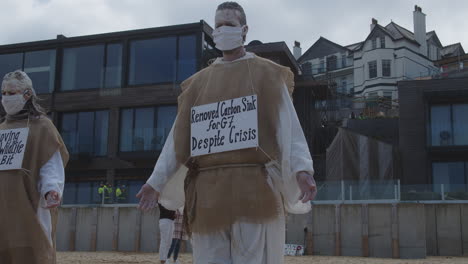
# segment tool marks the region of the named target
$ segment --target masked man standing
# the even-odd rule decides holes
[[[223,57],[219,58],[208,67],[192,76],[181,84],[182,92],[178,99],[178,114],[172,130],[151,176],[138,195],[141,209],[146,210],[153,208],[158,200],[168,208],[175,209],[184,205],[188,229],[192,236],[194,262],[198,264],[214,263],[255,264],[278,264],[284,262],[285,224],[284,210],[293,213],[308,213],[311,208],[309,201],[315,197],[316,188],[313,176],[313,164],[307,144],[290,97],[293,90],[294,76],[290,69],[245,51],[243,46],[248,30],[244,9],[235,2],[225,2],[217,7],[213,37],[217,48],[223,52]],[[209,112],[200,116],[193,113],[201,107],[226,101],[231,107],[236,98],[252,98],[249,109],[257,111],[255,120],[258,130],[238,131],[228,142],[258,139],[258,144],[254,147],[222,151],[205,155],[194,155],[194,149],[201,148],[204,142],[195,141],[191,129],[199,119],[208,117]],[[229,115],[237,111],[234,106],[220,112]],[[244,125],[248,121],[236,125]],[[227,143],[221,140],[220,144]]]
[[[3,78],[2,87],[2,104],[6,112],[5,120],[0,124],[0,212],[0,263],[5,264],[27,263],[32,264],[46,264],[55,263],[55,227],[57,216],[57,211],[56,207],[60,205],[64,184],[64,167],[68,160],[68,152],[57,130],[44,111],[36,102],[36,96],[30,78],[23,71],[16,71],[8,74]],[[6,155],[8,162],[3,162]],[[22,155],[22,159],[16,160]],[[17,162],[17,167],[13,166]]]

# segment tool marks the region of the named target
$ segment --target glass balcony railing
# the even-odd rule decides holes
[[[318,193],[313,203],[387,203],[410,202],[423,202],[428,201],[440,203],[447,202],[468,202],[468,184],[431,184],[409,185],[401,185],[398,180],[390,180],[386,181],[339,181],[317,182]],[[141,180],[121,180],[116,182],[116,185],[101,192],[99,191],[100,185],[99,181],[86,182],[66,183],[64,192],[63,205],[74,205],[78,204],[83,205],[130,204],[137,204],[139,200],[135,197],[138,192],[145,181]]]
[[[111,204],[134,204],[138,203],[136,195],[145,181],[141,180],[117,180],[115,186],[101,186],[101,181],[71,182],[65,183],[65,186],[63,196],[63,204],[66,205],[77,205],[75,204],[86,205]]]
[[[379,202],[380,201],[408,202],[415,201],[438,201],[442,202],[459,201],[468,201],[468,184],[431,184],[409,185],[401,185],[398,179],[388,181],[347,181],[317,182],[318,192],[315,202],[335,202],[340,201],[344,202],[373,201]]]

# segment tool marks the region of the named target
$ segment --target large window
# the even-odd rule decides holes
[[[434,146],[468,145],[468,104],[455,104],[451,105],[432,105],[430,111],[430,135],[431,145]]]
[[[197,65],[196,50],[196,35],[188,35],[184,36],[176,36],[132,41],[130,44],[130,60],[128,81],[129,79],[129,85],[140,85],[169,82],[183,81],[196,72]]]
[[[88,89],[120,87],[121,82],[122,60],[122,44],[102,44],[98,45],[86,46],[81,47],[69,48],[64,48],[62,74],[61,91]]]
[[[37,94],[48,93],[52,92],[54,87],[55,70],[56,50],[43,50],[39,51],[35,51],[22,53],[6,54],[0,55],[0,81],[6,73],[16,70],[22,70],[27,73],[33,82],[33,86]]]
[[[196,35],[188,35],[186,36],[179,36],[179,46],[178,69],[177,80],[182,81],[186,79],[196,72],[197,67],[196,62]]]
[[[432,162],[433,181],[434,187],[438,191],[440,187],[440,184],[444,184],[445,191],[456,191],[465,190],[466,188],[465,184],[467,184],[468,180],[468,162]]]
[[[0,55],[0,79],[4,79],[2,78],[9,72],[19,69],[21,70],[22,68],[23,57],[23,53],[16,53],[12,54],[6,54]]]
[[[129,85],[135,85],[148,84],[162,82],[170,82],[175,80],[176,65],[177,37],[166,37],[164,38],[160,38],[154,39],[133,41],[130,45],[130,58],[129,81]]]
[[[386,77],[390,77],[391,75],[391,60],[382,60],[382,76]]]
[[[378,77],[377,76],[377,61],[370,61],[369,63],[368,61],[369,73],[369,77],[370,79]]]
[[[107,153],[108,125],[109,121],[109,115],[107,110],[102,111],[88,112],[62,113],[61,117],[61,133],[70,154],[85,154],[93,156],[105,156]]]
[[[176,106],[158,106],[160,107],[138,108],[125,109],[121,111],[120,142],[120,152],[143,151],[158,151],[162,150],[167,137],[172,127],[177,111]]]

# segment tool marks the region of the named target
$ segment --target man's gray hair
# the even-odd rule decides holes
[[[229,1],[223,3],[218,6],[216,11],[227,10],[227,9],[232,10],[238,11],[239,20],[242,26],[247,24],[246,15],[241,5],[236,2]]]
[[[31,98],[27,101],[25,105],[25,110],[29,111],[29,114],[35,117],[39,117],[42,115],[47,115],[46,110],[39,105],[38,102],[40,100],[36,95],[35,91],[33,87],[32,81],[26,73],[20,70],[16,70],[16,71],[8,73],[4,76],[2,84],[2,89],[8,84],[13,85],[18,89],[23,92],[30,91]]]
[[[11,84],[13,85],[18,89],[22,91],[30,90],[29,91],[35,96],[35,92],[33,86],[32,81],[26,73],[20,70],[16,70],[16,71],[8,73],[4,76],[2,84],[2,90],[7,84]]]

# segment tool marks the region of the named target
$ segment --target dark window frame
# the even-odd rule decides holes
[[[54,93],[55,90],[56,92],[56,86],[57,72],[58,66],[57,61],[59,48],[57,47],[46,47],[48,48],[38,49],[24,50],[16,51],[12,52],[2,53],[0,55],[4,55],[21,54],[22,58],[21,59],[21,71],[24,71],[25,67],[26,53],[38,52],[45,51],[55,51],[54,69],[53,70],[54,75],[52,79],[50,80],[52,89],[50,90],[46,93],[39,93],[36,88],[35,90],[37,94],[50,94]],[[4,76],[0,76],[1,80]],[[33,81],[33,88],[34,86],[34,79]],[[17,70],[19,69],[14,69]]]
[[[107,139],[106,145],[105,154],[101,155],[96,155],[94,147],[92,153],[83,152],[71,153],[70,151],[70,155],[74,156],[78,155],[89,155],[92,157],[107,157],[109,154],[108,147],[109,149],[109,140],[110,118],[110,110],[108,109],[100,109],[96,110],[78,111],[60,112],[59,115],[59,132],[62,133],[63,127],[63,118],[64,114],[75,114],[76,116],[75,124],[76,130],[74,131],[79,131],[79,113],[93,112],[93,120],[92,122],[93,126],[92,130],[93,135],[92,142],[95,142],[96,134],[96,112],[107,112],[108,116],[107,133]]]
[[[464,145],[456,145],[455,143],[454,130],[454,121],[453,106],[456,105],[468,105],[468,102],[465,103],[462,102],[458,103],[437,103],[429,104],[428,107],[428,113],[429,111],[428,120],[427,133],[428,137],[427,142],[428,147],[444,148],[445,147],[461,147],[468,146],[468,144]],[[434,106],[447,106],[449,107],[450,115],[450,130],[451,135],[450,144],[442,146],[438,145],[433,145],[432,138],[433,134],[432,133],[432,108]]]
[[[373,79],[378,77],[377,62],[376,60],[372,60],[374,61],[369,61],[368,64],[368,69],[369,79]],[[375,67],[375,76],[372,76],[371,73],[374,73],[373,67],[374,69]],[[375,65],[376,66],[371,66],[371,64]]]
[[[434,168],[434,164],[439,163],[439,164],[458,163],[462,163],[463,165],[463,174],[464,184],[467,185],[468,185],[468,160],[458,159],[454,160],[432,160],[430,163],[431,178],[430,180],[433,185],[434,183],[434,175],[435,177]],[[450,181],[450,178],[447,180]],[[450,185],[451,185],[451,183],[447,184]],[[447,191],[447,190],[448,189],[444,190]]]
[[[386,41],[384,36],[380,37],[380,48],[386,48]]]
[[[176,83],[179,84],[183,82],[183,80],[178,80],[179,76],[179,64],[180,54],[179,45],[180,37],[191,36],[195,36],[195,44],[197,48],[198,46],[197,41],[198,43],[197,33],[193,32],[189,33],[182,33],[178,34],[162,35],[150,36],[142,38],[135,38],[129,39],[126,50],[127,54],[126,67],[125,77],[126,81],[125,86],[128,87],[141,87],[155,85],[159,85],[172,84]],[[131,64],[130,66],[131,60],[131,46],[132,42],[139,41],[146,41],[156,39],[165,38],[169,38],[174,36],[176,39],[175,48],[176,52],[174,77],[172,81],[167,81],[155,82],[140,84],[130,84],[130,72]],[[199,55],[197,55],[197,49],[196,47],[194,56],[196,61],[195,64],[196,65],[194,74],[196,73],[199,62]]]
[[[373,49],[377,49],[377,38],[373,38],[371,42],[372,48]]]
[[[58,86],[58,91],[62,93],[70,92],[83,91],[87,91],[100,90],[122,88],[124,83],[124,77],[125,51],[125,40],[117,40],[115,41],[93,42],[89,43],[85,43],[74,45],[69,45],[61,47],[60,69],[58,71],[60,75],[60,78]],[[102,63],[101,70],[104,70],[103,73],[102,79],[100,83],[101,87],[96,87],[83,89],[79,89],[63,90],[62,84],[63,80],[63,73],[65,54],[64,54],[66,49],[71,49],[78,48],[89,47],[92,46],[104,46],[103,60]],[[122,48],[121,50],[122,54],[122,58],[120,70],[121,71],[120,86],[116,87],[105,87],[105,83],[107,60],[108,46],[114,44],[120,44]]]
[[[382,63],[382,76],[385,77],[391,77],[392,75],[391,64],[392,66],[392,60],[384,59],[383,59],[381,63]],[[389,67],[386,67],[387,66]]]
[[[122,125],[123,121],[122,114],[123,116],[123,111],[128,110],[132,110],[132,128],[131,137],[133,140],[135,129],[136,113],[136,109],[153,109],[153,121],[155,125],[152,129],[158,129],[158,108],[163,107],[176,107],[177,110],[177,104],[161,104],[153,106],[130,107],[120,108],[119,114],[119,118],[118,141],[118,151],[119,155],[125,155],[129,153],[136,153],[134,152],[143,153],[161,153],[163,146],[160,150],[156,149],[146,150],[138,150],[122,151],[122,144],[121,140],[122,132]],[[133,142],[132,144],[132,150],[133,148]]]

